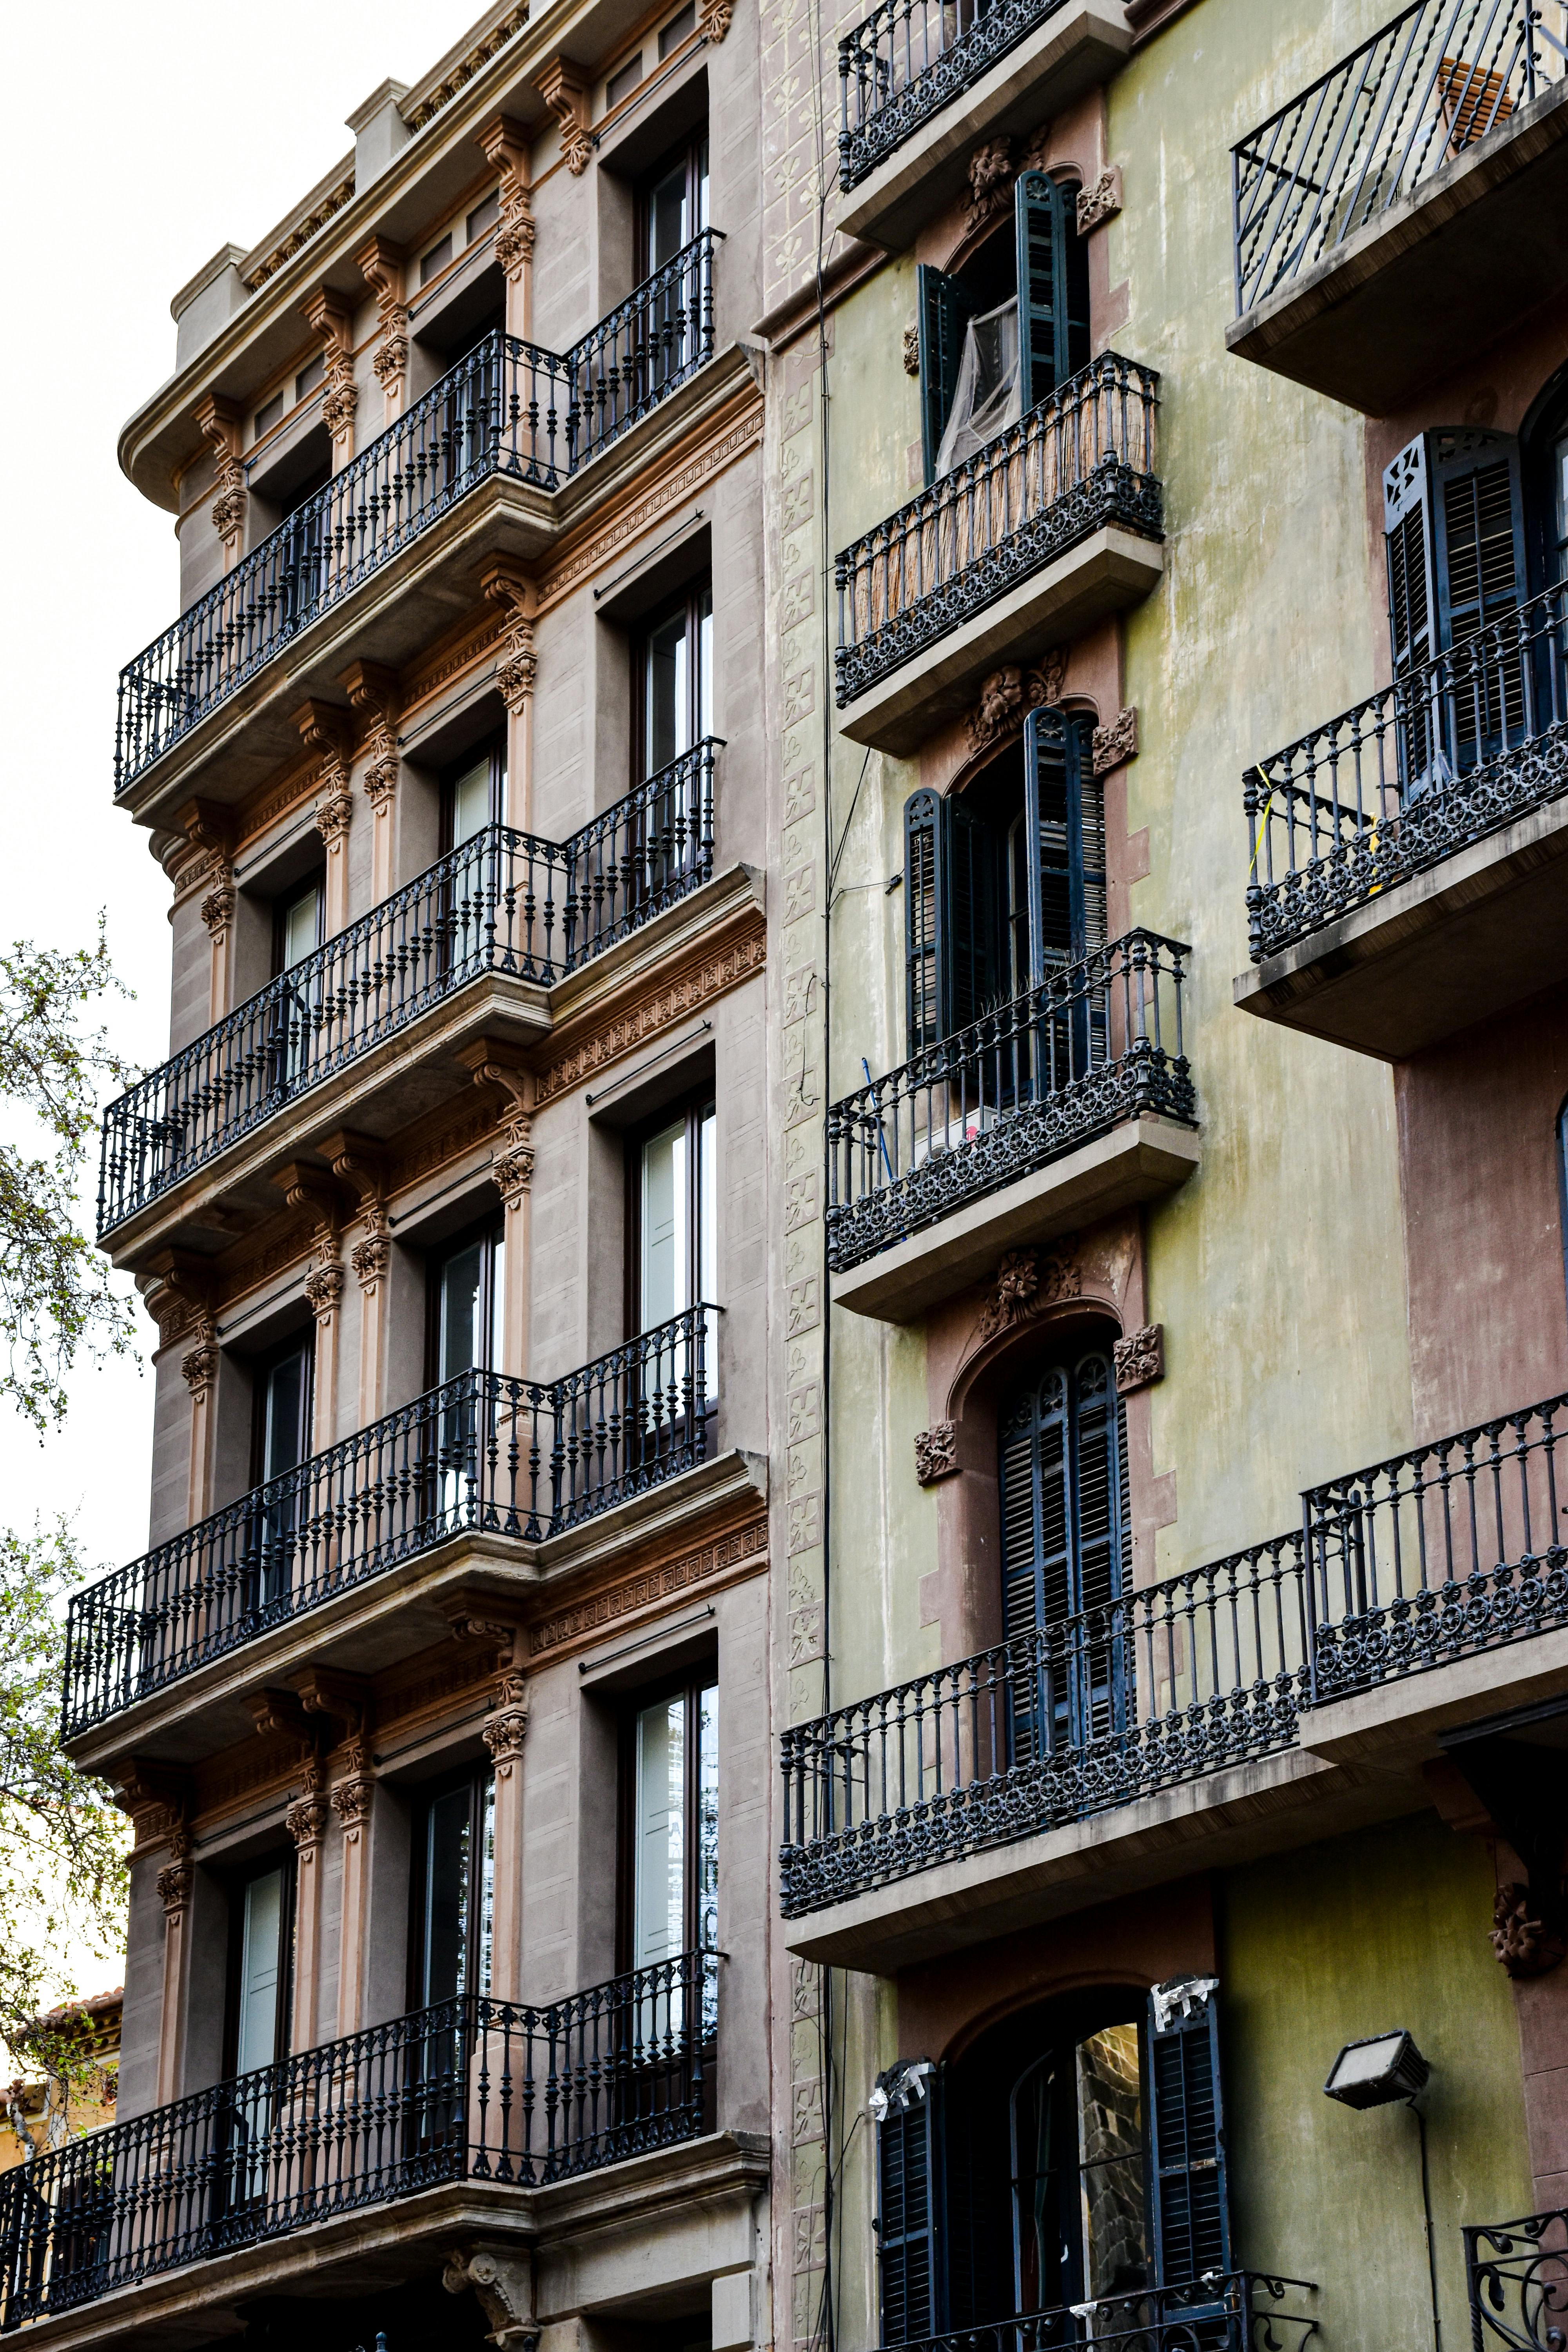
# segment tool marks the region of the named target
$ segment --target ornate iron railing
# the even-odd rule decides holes
[[[1247,900],[1251,956],[1260,961],[1531,811],[1568,793],[1568,585],[1559,584],[1515,607],[1454,648],[1421,666],[1247,771],[1243,784],[1250,859]]]
[[[795,1916],[963,1854],[1035,1834],[1238,1761],[1292,1745],[1308,1685],[1308,1633],[1300,1535],[1296,1531],[994,1647],[783,1733],[785,1835],[781,1855],[783,1911]]]
[[[1568,1443],[1568,1397],[1559,1396],[1309,1490],[1303,1497],[1310,1576],[1314,1698],[1321,1701],[1568,1623],[1568,1549],[1564,1545],[1556,1452]]]
[[[97,1231],[102,1236],[319,1084],[354,1062],[478,977],[499,972],[547,985],[569,973],[710,878],[713,850],[713,769],[718,739],[706,739],[560,844],[492,824],[296,964],[108,1107],[101,1138]]]
[[[481,481],[501,473],[549,491],[608,446],[711,356],[714,346],[712,259],[720,232],[705,229],[565,354],[552,353],[496,330],[340,471],[121,672],[114,785],[118,794],[278,654],[299,632],[348,595]]]
[[[243,1496],[72,1597],[68,1620],[61,1738],[72,1738],[297,1616],[469,1528],[542,1541],[702,1461],[713,1407],[717,1308],[700,1304],[549,1385],[475,1370],[458,1376]]]
[[[840,708],[1098,529],[1115,522],[1154,540],[1163,536],[1162,489],[1154,475],[1158,374],[1113,352],[1105,352],[979,450],[838,555],[835,568],[839,606],[836,696]]]
[[[1318,2321],[1307,2314],[1284,2308],[1287,2302],[1318,2292],[1315,2284],[1251,2273],[1209,2273],[1192,2284],[1146,2287],[1076,2305],[954,2329],[939,2336],[907,2341],[898,2352],[1297,2352],[1318,2329]]]
[[[1568,75],[1568,4],[1563,0],[1417,0],[1237,144],[1233,152],[1235,275],[1238,317],[1313,268],[1346,239],[1415,192],[1445,165],[1505,126],[1516,112]]]
[[[1183,994],[1189,948],[1139,929],[1073,964],[1057,969],[1029,991],[829,1108],[826,1125],[828,1260],[835,1272],[855,1265],[1114,1126],[1146,1113],[1193,1122],[1196,1100],[1183,1043]]]
[[[840,40],[841,124],[838,144],[840,189],[851,190],[931,117],[968,89],[994,63],[1056,12],[1064,0],[883,0],[868,17]]]
[[[1563,2352],[1568,2344],[1568,2210],[1556,2209],[1503,2224],[1465,2226],[1463,2231],[1474,2352],[1494,2352],[1499,2346],[1510,2352]]]
[[[717,1954],[692,1951],[540,2009],[467,1994],[276,2063],[40,2155],[0,2180],[1,2327],[66,2312],[141,2280],[443,2184],[473,2179],[539,2187],[693,2137],[710,2126],[711,2050],[717,2023]]]

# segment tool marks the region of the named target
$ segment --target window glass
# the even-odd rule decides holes
[[[711,584],[706,584],[685,604],[650,631],[645,647],[644,774],[654,775],[712,731],[711,688],[713,619]]]
[[[449,786],[451,838],[449,846],[456,848],[476,836],[490,824],[494,812],[494,758],[488,747],[482,755],[458,774]]]
[[[710,1684],[654,1703],[637,1712],[635,1726],[633,1843],[634,1851],[632,1967],[640,1969],[675,1957],[689,1948],[717,1948],[717,1885],[718,1690]]]
[[[279,1865],[248,1881],[243,1890],[237,2024],[235,2069],[239,2074],[271,2063],[278,2055],[279,2011],[284,1969],[285,1885],[283,1869]]]
[[[709,162],[707,139],[704,135],[653,182],[646,194],[643,264],[644,275],[652,275],[709,226]]]
[[[435,276],[447,267],[452,257],[452,234],[448,232],[421,257],[419,268],[420,286],[427,285]]]
[[[458,1245],[437,1263],[437,1278],[434,1383],[438,1385],[473,1369],[491,1369],[499,1360],[499,1319],[501,1309],[504,1236],[499,1228]]]
[[[312,1349],[308,1334],[268,1364],[262,1372],[259,1399],[259,1482],[265,1482],[282,1475],[304,1459],[309,1450]]]
[[[1124,2294],[1142,2284],[1147,2275],[1148,2250],[1139,2032],[1134,2023],[1109,2027],[1078,2044],[1076,2075],[1084,2291],[1090,2298]]]
[[[1568,580],[1568,431],[1557,442],[1553,454],[1555,501],[1555,521],[1557,557],[1557,573],[1559,580]]]
[[[661,62],[695,29],[695,0],[688,0],[688,5],[661,27],[658,37],[658,55]]]
[[[689,1180],[687,1120],[683,1117],[643,1145],[641,1171],[641,1208],[640,1328],[647,1330],[680,1312],[690,1302],[688,1256]]]
[[[697,1696],[697,1752],[696,1900],[698,1948],[706,1950],[718,1949],[718,1689],[716,1684],[705,1686]]]
[[[280,970],[287,970],[315,950],[321,938],[321,890],[319,881],[313,880],[282,905],[279,919],[279,954]]]
[[[493,1781],[488,1774],[477,1781],[467,1780],[431,1798],[424,1807],[420,1855],[420,1915],[416,1922],[416,2006],[424,2008],[469,1991],[488,1992],[491,1977],[494,1876]]]

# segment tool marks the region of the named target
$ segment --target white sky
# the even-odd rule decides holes
[[[134,1064],[156,1064],[167,1048],[168,886],[138,828],[110,804],[117,671],[178,614],[178,572],[172,517],[146,503],[120,475],[114,451],[122,421],[174,369],[170,297],[221,244],[257,242],[353,144],[344,118],[388,76],[414,84],[478,17],[482,0],[269,0],[265,11],[149,0],[131,8],[93,0],[65,17],[33,0],[6,10],[0,56],[12,100],[0,152],[0,194],[7,233],[9,346],[0,375],[0,505],[5,559],[0,579],[0,683],[6,719],[0,935],[64,949],[90,942],[98,908],[107,908],[112,955],[137,1001],[108,1008],[115,1045]],[[66,1513],[95,1572],[133,1559],[146,1545],[151,1427],[151,1382],[130,1362],[78,1370],[67,1427],[42,1444],[0,1407],[0,1522],[19,1528]],[[64,1971],[86,1990],[114,1980],[119,1964],[69,1954]],[[136,1310],[143,1351],[153,1327]]]

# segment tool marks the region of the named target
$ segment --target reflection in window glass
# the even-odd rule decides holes
[[[1126,2293],[1142,2284],[1148,2273],[1139,2035],[1136,2024],[1112,2026],[1078,2044],[1077,2090],[1085,2293],[1092,2298]]]
[[[1558,440],[1553,455],[1554,468],[1557,576],[1560,581],[1568,581],[1568,432]]]
[[[440,1385],[472,1369],[492,1369],[500,1360],[500,1318],[502,1311],[504,1234],[499,1230],[480,1235],[450,1253],[438,1265],[436,1324],[437,1355],[434,1384]]]
[[[244,1887],[236,2067],[239,2074],[271,2063],[278,2054],[281,1982],[284,1970],[285,1884],[282,1867],[277,1867],[249,1881]]]
[[[653,630],[647,638],[646,657],[645,772],[655,774],[712,731],[711,694],[713,615],[711,588],[706,585],[696,598]]]
[[[423,2008],[471,1990],[488,1992],[491,1977],[494,1880],[494,1780],[487,1774],[478,1785],[468,1781],[432,1799],[424,1809],[422,1864],[422,1915],[416,1924],[416,2005]]]
[[[716,1948],[718,1864],[718,1691],[715,1684],[665,1698],[639,1710],[636,1719],[632,1967],[644,1968],[676,1957],[689,1948]]]
[[[321,895],[320,883],[314,880],[286,903],[279,914],[279,968],[286,971],[314,951],[320,942]]]
[[[489,749],[478,761],[458,775],[451,784],[451,847],[458,848],[481,832],[491,822],[493,800],[492,759]]]

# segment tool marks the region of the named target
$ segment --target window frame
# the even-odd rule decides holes
[[[453,1257],[477,1242],[485,1244],[483,1279],[485,1293],[482,1325],[493,1350],[497,1334],[498,1317],[501,1307],[505,1271],[497,1248],[505,1243],[505,1211],[498,1206],[432,1245],[425,1252],[425,1388],[427,1392],[442,1384],[439,1370],[440,1340],[440,1284],[438,1269]],[[482,1362],[473,1368],[493,1373],[500,1370],[499,1364]],[[447,1379],[461,1377],[454,1372]]]
[[[657,1112],[626,1131],[625,1148],[625,1211],[624,1330],[627,1343],[640,1337],[644,1329],[659,1328],[642,1322],[642,1153],[648,1143],[684,1118],[689,1167],[697,1173],[689,1189],[686,1244],[692,1277],[692,1304],[701,1300],[701,1241],[706,1194],[702,1181],[700,1138],[703,1120],[710,1113],[714,1119],[714,1156],[717,1160],[717,1092],[712,1079],[675,1097]],[[716,1275],[718,1181],[714,1167],[711,1207]],[[710,1399],[716,1393],[716,1363],[707,1370],[707,1389]]]
[[[280,1931],[281,1958],[273,2064],[289,2055],[297,1957],[296,1948],[298,1877],[298,1853],[290,1843],[225,1873],[227,1916],[222,2047],[222,2080],[234,2080],[237,2074],[240,1976],[243,1959],[244,1897],[246,1887],[277,1869],[283,1873]]]
[[[693,575],[678,592],[650,611],[639,623],[631,643],[632,723],[630,733],[631,772],[627,782],[633,791],[660,772],[650,765],[651,651],[656,635],[676,616],[684,616],[689,649],[686,721],[689,751],[674,754],[677,761],[689,756],[689,750],[703,739],[704,699],[703,622],[714,619],[711,569],[706,568]]]
[[[313,1320],[295,1326],[289,1334],[250,1360],[251,1395],[250,1431],[250,1483],[253,1488],[262,1486],[269,1475],[286,1476],[287,1472],[268,1473],[265,1465],[266,1443],[265,1391],[271,1375],[289,1356],[302,1349],[308,1364],[302,1406],[302,1446],[299,1460],[309,1459],[314,1423],[316,1365],[316,1331]]]
[[[313,868],[294,885],[278,893],[272,900],[272,978],[279,978],[306,958],[294,959],[294,962],[284,961],[284,946],[287,918],[290,910],[305,895],[307,888],[314,888],[317,907],[316,937],[312,949],[306,951],[307,956],[325,944],[326,871],[324,864]]]
[[[652,198],[658,186],[670,177],[678,164],[684,163],[686,173],[685,199],[693,227],[679,250],[684,250],[701,232],[704,223],[701,192],[710,174],[710,128],[707,115],[672,144],[649,169],[638,175],[633,189],[634,287],[642,285],[667,264],[651,260],[653,220]]]
[[[487,756],[489,762],[490,825],[504,823],[507,778],[507,730],[500,726],[492,732],[478,740],[464,754],[444,764],[438,773],[440,855],[445,857],[459,845],[455,839],[455,798],[458,782]]]
[[[719,1656],[714,1649],[697,1663],[627,1694],[620,1708],[618,1727],[616,1933],[616,1973],[630,1973],[636,1965],[637,1726],[642,1713],[679,1696],[686,1706],[685,1776],[683,1822],[686,1861],[683,1891],[683,1952],[699,1950],[699,1872],[692,1866],[700,1849],[700,1755],[696,1732],[702,1692],[719,1687]],[[721,1758],[723,1725],[721,1712],[719,1739]]]
[[[493,1804],[494,1771],[488,1762],[476,1760],[455,1768],[419,1784],[412,1793],[407,1927],[406,2007],[411,2015],[431,2005],[423,1990],[429,1867],[429,1819],[432,1807],[443,1798],[464,1787],[469,1791],[469,1833],[481,1851],[470,1862],[467,1919],[464,1924],[465,1979],[463,1996],[437,1996],[437,2003],[448,1998],[481,1994],[484,1916],[484,1876],[482,1845],[489,1792]],[[494,1956],[492,1908],[490,1960],[492,1978]]]

